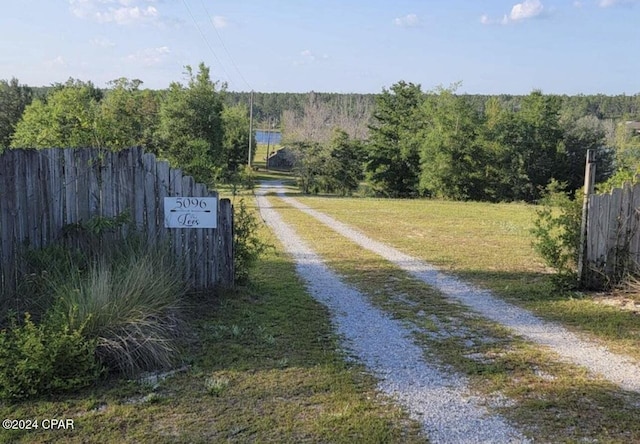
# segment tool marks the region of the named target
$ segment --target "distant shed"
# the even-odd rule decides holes
[[[286,171],[291,171],[295,163],[296,158],[294,152],[288,148],[284,147],[271,154],[267,160],[267,168],[272,169]]]
[[[624,123],[628,129],[632,131],[636,134],[640,134],[640,122],[636,121],[628,121]]]

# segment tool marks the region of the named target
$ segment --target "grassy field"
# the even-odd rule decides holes
[[[615,350],[640,359],[640,324],[637,314],[596,303],[597,295],[556,290],[552,281],[552,272],[545,267],[532,248],[533,237],[530,233],[535,215],[535,206],[520,204],[497,204],[419,200],[346,199],[296,196],[301,202],[355,227],[375,239],[382,240],[405,252],[438,266],[478,285],[492,290],[499,296],[533,311],[541,316],[588,334]]]
[[[283,205],[272,197],[282,216],[348,281],[370,295],[374,303],[417,328],[416,340],[425,346],[425,359],[441,361],[468,376],[475,391],[487,399],[487,404],[520,425],[531,435],[544,442],[578,442],[594,440],[605,442],[632,442],[640,440],[640,428],[637,424],[640,402],[639,394],[625,393],[603,380],[589,378],[585,371],[575,366],[559,363],[550,353],[510,335],[505,329],[471,314],[462,306],[445,301],[442,295],[376,255],[361,248],[300,211]],[[360,228],[372,237],[387,241],[406,251],[501,292],[507,297],[532,308],[560,300],[560,295],[546,297],[544,289],[550,289],[548,273],[532,254],[529,233],[532,208],[522,205],[496,205],[419,201],[318,198],[300,198],[305,203]]]
[[[11,404],[0,404],[1,418],[36,420],[52,418],[73,420],[74,430],[58,430],[0,431],[0,442],[36,442],[103,443],[142,442],[165,443],[252,442],[424,442],[417,424],[375,391],[375,381],[357,365],[345,363],[323,307],[306,294],[289,259],[264,227],[260,236],[273,246],[252,273],[250,285],[225,294],[205,294],[190,296],[189,303],[193,333],[185,347],[187,358],[184,369],[163,380],[131,381],[106,381],[99,386],[66,396],[48,397]]]

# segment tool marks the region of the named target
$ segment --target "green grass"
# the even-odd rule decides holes
[[[372,442],[424,442],[417,424],[375,391],[375,381],[358,366],[346,363],[331,328],[326,310],[306,293],[289,258],[266,230],[262,229],[261,236],[274,246],[252,272],[249,285],[228,293],[192,295],[188,300],[187,317],[194,332],[186,344],[189,368],[155,384],[112,380],[68,396],[49,397],[11,404],[0,404],[1,417],[21,419],[74,418],[75,430],[0,431],[0,442],[97,442],[104,443],[141,442],[164,443],[235,442],[328,442],[335,443]]]
[[[532,248],[532,237],[530,233],[535,215],[535,206],[523,204],[499,204],[421,200],[323,198],[319,197],[296,196],[301,202],[359,229],[371,237],[389,244],[411,255],[420,258],[475,284],[491,290],[500,297],[526,308],[547,319],[559,322],[568,327],[587,334],[606,345],[612,350],[640,359],[640,323],[636,314],[595,303],[593,295],[575,292],[558,291],[553,285],[552,272],[546,268]]]
[[[293,225],[306,241],[327,260],[328,264],[349,282],[368,294],[375,304],[391,313],[394,317],[409,323],[421,330],[415,334],[417,341],[425,346],[425,359],[429,362],[443,362],[469,377],[474,391],[484,397],[494,409],[521,426],[525,432],[543,442],[578,442],[593,440],[605,442],[632,442],[640,440],[640,429],[637,425],[637,417],[640,412],[640,396],[636,393],[624,393],[612,384],[597,378],[590,378],[582,368],[558,362],[553,354],[513,336],[504,328],[470,313],[463,306],[449,302],[436,290],[412,278],[408,274],[376,255],[354,244],[309,216],[291,207],[283,207],[278,199],[271,198],[285,220]],[[400,225],[408,225],[407,221],[397,216],[393,219]],[[311,200],[320,206],[325,205],[325,200]],[[331,200],[331,205],[338,205],[338,201]]]

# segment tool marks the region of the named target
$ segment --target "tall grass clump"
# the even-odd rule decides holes
[[[169,368],[179,354],[179,340],[185,324],[181,321],[181,310],[185,287],[177,272],[175,264],[165,255],[158,251],[131,248],[126,254],[120,254],[117,260],[98,259],[86,273],[73,273],[68,280],[60,283],[55,290],[57,299],[52,311],[66,318],[72,330],[83,327],[83,333],[87,338],[96,340],[96,354],[109,369],[130,375],[142,370]]]

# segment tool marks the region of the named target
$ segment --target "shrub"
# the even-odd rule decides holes
[[[233,236],[234,248],[234,257],[235,279],[238,283],[246,280],[251,267],[259,257],[269,246],[261,240],[257,233],[259,226],[258,220],[247,208],[245,202],[241,199],[237,205],[234,205],[234,232]]]
[[[565,286],[575,286],[577,282],[577,266],[579,251],[582,208],[582,201],[579,196],[572,200],[568,193],[560,191],[563,185],[553,181],[548,187],[546,193],[541,202],[541,206],[536,212],[537,216],[532,233],[535,238],[533,244],[534,248],[541,256],[547,265],[557,270],[558,282]]]
[[[46,316],[38,326],[30,320],[30,315],[26,313],[23,325],[19,325],[14,321],[10,328],[0,331],[0,399],[20,399],[43,394],[54,393],[87,386],[94,382],[101,375],[101,368],[95,356],[96,341],[86,339],[83,334],[84,325],[80,324],[77,328],[70,327],[67,320],[53,316]],[[72,310],[69,318],[74,319],[75,314]]]
[[[101,361],[111,369],[130,375],[139,371],[170,367],[179,355],[179,337],[183,329],[183,323],[180,318],[181,302],[185,287],[172,263],[162,253],[149,251],[137,251],[133,249],[114,262],[99,259],[86,274],[75,273],[65,282],[60,283],[56,289],[57,301],[53,312],[66,319],[73,328],[83,327],[83,333],[96,342],[96,352]]]

